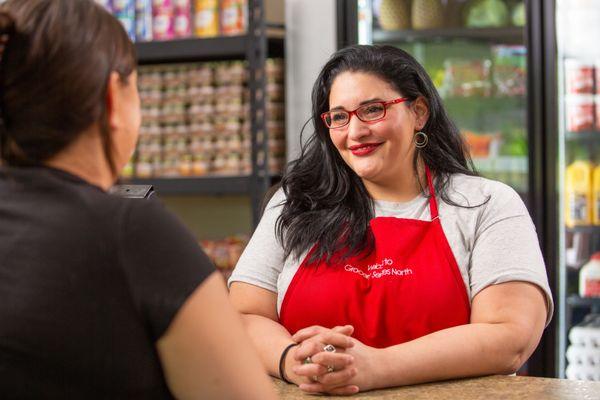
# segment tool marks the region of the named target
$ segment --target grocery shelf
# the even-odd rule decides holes
[[[589,307],[600,308],[600,298],[583,298],[577,295],[572,295],[567,297],[567,301],[566,304],[571,307]]]
[[[596,226],[588,225],[586,226],[585,226],[566,227],[566,232],[571,233],[585,233],[596,234],[600,234],[600,225]]]
[[[416,30],[403,30],[395,31],[373,30],[373,43],[390,43],[420,41],[444,40],[463,39],[497,43],[524,43],[524,28],[520,27],[504,27],[500,28],[447,28]]]
[[[565,139],[569,141],[595,142],[600,143],[600,131],[586,131],[582,132],[565,132]]]
[[[496,102],[499,106],[507,103],[516,103],[519,105],[527,101],[526,96],[522,95],[507,96],[497,95],[483,96],[479,95],[461,96],[455,95],[443,96],[442,99],[445,102],[470,102],[474,103],[489,102]],[[514,104],[510,105],[514,107]]]
[[[124,184],[143,185],[152,185],[159,196],[170,195],[248,195],[252,186],[252,176],[246,175],[241,175],[237,176],[216,176],[194,177],[177,177],[143,178],[123,178],[120,183]],[[272,175],[271,180],[273,183],[281,177],[278,175]]]
[[[499,171],[506,172],[527,173],[528,169],[528,158],[525,156],[499,156],[495,157],[473,157],[473,161],[478,171],[484,173],[497,172]]]
[[[250,191],[251,180],[251,176],[220,176],[214,177],[202,177],[160,178],[141,178],[123,179],[123,183],[127,184],[146,185],[152,185],[159,196],[168,195],[203,195],[201,194],[209,195],[220,194],[239,195],[246,194]]]
[[[207,38],[191,38],[163,41],[139,42],[135,44],[139,64],[197,61],[227,60],[230,59],[244,59],[248,48],[247,43],[251,36],[245,35],[236,36]],[[268,55],[282,58],[284,50],[284,39],[279,37],[270,37],[268,40]]]

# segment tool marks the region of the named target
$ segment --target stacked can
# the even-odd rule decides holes
[[[188,95],[189,105],[188,113],[190,124],[190,153],[187,159],[191,164],[192,174],[197,176],[212,173],[212,161],[214,157],[214,149],[213,140],[215,129],[213,118],[214,114],[214,101],[215,97],[214,78],[214,65],[209,63],[204,64],[198,64],[192,67],[189,73],[188,80],[189,84]]]
[[[136,0],[136,20],[135,24],[136,30],[136,41],[152,41],[153,37],[152,3],[152,0]]]
[[[234,62],[224,62],[215,65],[215,96],[213,121],[215,129],[215,134],[213,140],[214,147],[213,154],[214,154],[212,168],[215,174],[247,173],[250,165],[243,156],[249,154],[250,144],[250,137],[249,132],[242,132],[243,122],[248,119],[248,104],[245,100],[245,90],[247,79],[246,66],[244,62],[238,61]]]
[[[267,121],[266,125],[268,136],[269,157],[268,159],[270,172],[273,174],[281,173],[285,165],[286,157],[285,122],[284,67],[283,59],[268,59],[265,66],[267,82],[266,89],[266,103]]]
[[[135,41],[136,35],[135,21],[136,19],[136,0],[112,0],[112,11],[114,16],[121,22],[132,41]]]
[[[151,66],[140,67],[139,81],[143,120],[136,158],[135,173],[138,177],[167,176],[238,175],[251,173],[251,138],[246,66],[244,62],[228,62]],[[283,64],[281,60],[267,60],[267,125],[269,145],[269,167],[272,173],[280,173],[285,159],[285,148],[283,116]],[[132,166],[125,171],[134,173]]]

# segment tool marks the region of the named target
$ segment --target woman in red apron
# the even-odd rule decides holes
[[[269,372],[311,393],[350,394],[370,389],[467,376],[515,372],[536,348],[548,313],[541,288],[520,279],[484,288],[471,301],[465,281],[443,228],[439,211],[439,199],[452,204],[447,195],[449,178],[456,174],[475,176],[461,136],[442,107],[441,99],[423,68],[407,52],[388,46],[356,46],[338,51],[324,67],[313,89],[313,120],[315,131],[299,158],[282,179],[285,200],[275,228],[287,259],[300,257],[300,264],[288,285],[277,314],[277,295],[236,278],[231,288],[231,300],[242,313]],[[410,219],[375,215],[374,201],[405,203],[426,198],[429,214],[427,219]],[[538,246],[536,241],[522,246]]]

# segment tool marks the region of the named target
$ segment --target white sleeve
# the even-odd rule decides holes
[[[491,285],[512,281],[522,281],[532,283],[538,286],[545,292],[548,312],[547,319],[547,325],[553,313],[553,303],[552,296],[549,286],[544,262],[534,225],[524,204],[518,194],[509,186],[496,182],[489,182],[497,187],[491,188],[491,197],[480,217],[477,225],[475,238],[469,268],[471,291],[472,298],[482,290]]]
[[[283,267],[284,261],[284,251],[275,234],[275,228],[277,219],[281,212],[282,206],[282,202],[286,199],[283,192],[280,188],[274,195],[269,202],[259,223],[248,244],[242,254],[228,282],[228,287],[234,282],[243,282],[255,285],[273,292],[277,293],[277,281]]]

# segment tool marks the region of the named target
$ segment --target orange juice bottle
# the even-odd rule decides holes
[[[592,198],[593,210],[593,223],[596,225],[600,225],[600,164],[594,169],[593,180],[593,194]]]
[[[593,165],[590,161],[577,160],[566,168],[565,191],[565,221],[567,226],[572,227],[578,225],[588,225],[592,223],[592,185]]]

